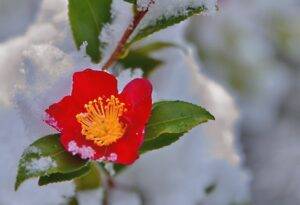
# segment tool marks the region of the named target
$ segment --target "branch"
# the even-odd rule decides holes
[[[135,30],[141,21],[148,12],[151,5],[155,3],[155,0],[150,0],[148,5],[146,9],[145,10],[137,11],[132,21],[123,34],[117,46],[112,54],[108,60],[104,65],[102,68],[102,70],[106,70],[110,68],[119,58],[127,42],[131,35]]]

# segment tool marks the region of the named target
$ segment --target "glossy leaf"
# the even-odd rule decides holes
[[[116,164],[114,164],[113,167],[116,175],[119,174],[125,170],[128,166],[124,165]]]
[[[144,144],[141,149],[142,153],[169,145],[179,139],[185,133],[192,129],[194,127],[209,120],[214,120],[214,117],[210,113],[200,106],[185,102],[181,101],[160,101],[162,102],[155,103],[152,110],[151,117],[146,127]]]
[[[207,10],[205,6],[201,6],[196,8],[192,7],[188,7],[184,12],[181,12],[177,15],[172,16],[168,17],[163,16],[156,20],[153,24],[152,20],[150,25],[144,25],[137,33],[133,38],[133,39],[130,43],[130,44],[137,41],[142,39],[156,32],[181,22],[192,16],[196,14],[198,14]]]
[[[129,3],[136,4],[137,2],[137,0],[123,0]]]
[[[105,45],[99,41],[99,36],[102,30],[103,26],[111,21],[111,8],[112,0],[69,0],[68,10],[69,18],[70,23],[73,36],[77,49],[85,42],[87,43],[86,52],[91,58],[93,62],[98,63],[101,59],[101,47]]]
[[[135,52],[137,52],[141,54],[147,55],[160,50],[173,47],[179,47],[179,46],[173,43],[165,41],[158,41],[148,44],[145,45],[136,49],[135,48]]]
[[[162,148],[171,144],[178,140],[185,134],[194,127],[209,120],[214,120],[214,117],[207,111],[203,108],[197,105],[192,104],[187,102],[179,101],[163,101],[154,103],[150,119],[146,127],[145,136],[144,142],[140,150],[140,155],[150,151]],[[114,169],[118,175],[119,174],[128,167],[126,166],[118,165],[114,165]]]
[[[142,54],[134,51],[128,53],[127,57],[120,60],[119,63],[123,66],[128,69],[132,69],[133,70],[137,68],[141,69],[143,72],[143,76],[146,77],[150,75],[153,71],[163,63],[162,61],[155,59],[147,55]]]
[[[171,144],[177,141],[181,137],[186,133],[165,133],[167,134],[163,134],[159,137],[151,140],[145,140],[145,141],[142,146],[140,150],[140,154],[143,154],[149,151],[150,151],[162,148]]]
[[[39,179],[38,184],[41,186],[46,185],[52,183],[56,183],[66,181],[68,181],[89,173],[91,169],[91,167],[90,163],[88,163],[84,166],[83,166],[77,170],[71,172],[65,173],[56,173],[48,175],[42,176]]]
[[[154,42],[135,49],[126,52],[123,58],[119,60],[119,62],[124,68],[133,70],[137,68],[142,70],[143,71],[143,75],[144,77],[148,77],[154,70],[160,67],[163,63],[163,61],[155,58],[150,55],[154,53],[157,51],[168,48],[177,46],[174,44],[169,42],[157,41],[159,42]]]
[[[91,162],[91,168],[87,174],[75,179],[74,182],[76,187],[76,191],[82,191],[96,189],[100,187],[101,185],[101,177],[100,170],[98,164],[93,162],[92,164]]]
[[[60,142],[58,133],[53,135],[49,135],[39,139],[29,146],[24,152],[19,162],[18,171],[15,186],[16,191],[22,182],[30,178],[36,177],[49,176],[56,173],[69,174],[76,172],[82,169],[82,167],[86,166],[87,162],[65,151]]]

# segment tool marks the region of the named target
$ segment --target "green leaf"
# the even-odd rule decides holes
[[[79,205],[79,203],[76,197],[77,196],[72,196],[74,197],[69,198],[66,204],[67,205]]]
[[[72,155],[66,151],[62,146],[60,142],[58,133],[53,135],[49,135],[39,139],[29,146],[24,152],[19,162],[18,171],[16,180],[15,185],[15,190],[26,180],[35,177],[49,176],[55,173],[70,174],[78,171],[82,169],[88,162],[83,160],[78,157]]]
[[[148,77],[154,70],[163,64],[163,61],[160,60],[153,57],[151,57],[151,54],[159,50],[171,47],[176,47],[176,45],[172,43],[168,42],[159,41],[157,42],[151,43],[147,45],[131,50],[126,50],[129,52],[125,52],[125,54],[123,58],[119,60],[119,63],[127,69],[131,69],[133,70],[137,68],[141,69],[143,71],[143,75],[144,77]]]
[[[75,194],[72,196],[64,197],[64,201],[59,204],[60,205],[79,205],[79,204],[76,194]]]
[[[215,120],[214,116],[212,115],[202,107],[187,102],[179,101],[161,101],[153,104],[151,116],[149,121],[146,127],[145,136],[144,142],[140,150],[140,154],[144,154],[149,151],[155,150],[170,145],[178,140],[185,134],[194,127],[209,120]],[[114,168],[117,174],[118,174],[125,170],[128,166],[119,165],[115,164]]]
[[[60,182],[67,181],[71,180],[86,174],[90,172],[91,168],[91,167],[90,163],[87,163],[87,164],[83,166],[77,170],[76,170],[72,172],[64,173],[56,173],[48,175],[42,176],[39,179],[38,184],[41,186],[46,185],[52,183],[56,183]]]
[[[133,43],[142,39],[158,31],[181,22],[192,16],[196,14],[198,14],[207,10],[205,6],[201,6],[196,8],[192,7],[188,7],[185,11],[180,12],[178,15],[171,16],[169,17],[163,16],[158,19],[150,24],[146,25],[143,26],[137,33],[129,44]]]
[[[99,166],[98,164],[93,162],[92,164],[91,162],[91,168],[87,174],[75,179],[74,180],[75,185],[76,187],[76,191],[82,191],[96,189],[100,187],[101,185],[101,176]]]
[[[116,175],[120,173],[125,170],[128,166],[119,164],[114,164],[113,167],[116,174]]]
[[[145,140],[145,141],[142,146],[140,150],[140,154],[143,154],[149,151],[155,150],[169,145],[175,142],[186,133],[165,133],[167,134],[163,134],[159,137],[151,140]]]
[[[111,14],[110,12],[111,8],[112,0],[69,0],[68,10],[69,18],[70,23],[73,36],[77,49],[79,49],[81,45],[85,42],[87,42],[86,52],[91,58],[92,62],[98,63],[101,59],[101,53],[100,48],[104,46],[99,40],[99,36],[104,25],[111,21]]]
[[[138,53],[140,52],[130,51],[127,56],[118,62],[126,68],[134,69],[138,68],[142,70],[143,72],[143,76],[146,77],[150,75],[151,73],[152,72],[163,63],[162,61],[158,60],[144,54]]]
[[[207,111],[203,108],[199,106],[190,103],[179,101],[160,101],[162,102],[155,103],[152,110],[151,117],[146,127],[145,136],[145,140],[143,145],[141,149],[141,153],[160,148],[171,144],[179,139],[185,133],[192,129],[194,127],[209,120],[214,120],[214,117]]]
[[[136,4],[137,2],[137,0],[123,0],[129,3]]]
[[[141,54],[148,55],[156,51],[157,51],[168,48],[175,47],[179,47],[179,46],[175,44],[170,42],[161,41],[158,41],[151,43],[138,48],[133,51],[140,53]]]

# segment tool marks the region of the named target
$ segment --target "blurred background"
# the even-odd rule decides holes
[[[291,205],[300,203],[300,175],[298,171],[300,166],[300,70],[300,1],[296,0],[277,1],[267,0],[225,0],[220,2],[220,12],[215,16],[199,17],[193,18],[187,38],[197,47],[198,55],[204,65],[203,71],[229,89],[238,103],[241,113],[241,122],[240,136],[245,156],[245,164],[251,170],[253,177],[251,188],[253,203],[261,205],[272,204],[282,204]]]
[[[251,176],[250,187],[251,205],[293,205],[300,204],[300,144],[300,12],[300,0],[275,1],[271,0],[220,0],[219,5],[219,11],[213,15],[193,17],[188,23],[185,33],[185,38],[196,51],[196,55],[202,66],[202,72],[223,86],[233,97],[240,112],[237,128],[237,141],[241,145],[239,149],[243,159],[243,166],[248,170]],[[16,37],[24,34],[35,19],[40,6],[40,0],[0,0],[0,45],[5,43]]]

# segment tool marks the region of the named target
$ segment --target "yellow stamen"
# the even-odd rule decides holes
[[[86,113],[81,113],[76,116],[77,120],[82,126],[82,133],[86,138],[87,140],[91,140],[99,146],[106,146],[111,144],[121,138],[125,134],[126,125],[120,121],[120,117],[126,112],[125,104],[120,102],[119,99],[112,95],[111,97],[105,100],[99,97],[99,98],[89,102],[85,105]]]

